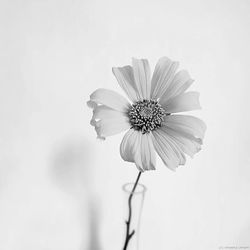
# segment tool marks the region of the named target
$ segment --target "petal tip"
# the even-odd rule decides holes
[[[174,172],[176,172],[177,167],[173,167],[175,168],[167,166],[168,168]]]
[[[97,136],[96,138],[101,141],[104,141],[106,138],[102,136],[98,135]]]
[[[92,109],[96,108],[97,106],[97,105],[94,101],[90,100],[86,102],[87,106]]]
[[[90,121],[90,125],[93,126],[97,125],[96,124],[96,123],[95,119],[91,119]]]

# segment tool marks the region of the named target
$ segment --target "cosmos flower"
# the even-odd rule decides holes
[[[98,138],[104,139],[109,136],[128,130],[125,135],[120,145],[120,153],[123,160],[135,163],[139,171],[154,170],[156,163],[156,152],[169,169],[174,170],[180,165],[184,165],[186,161],[186,155],[192,156],[201,149],[202,142],[206,128],[204,122],[198,118],[189,115],[175,114],[181,112],[195,110],[201,108],[199,102],[199,93],[191,91],[185,92],[193,82],[187,71],[181,70],[177,72],[178,62],[175,62],[166,57],[159,59],[151,78],[149,63],[146,59],[132,59],[132,66],[114,67],[112,70],[120,86],[126,94],[129,100],[114,91],[106,89],[98,89],[91,94],[87,105],[93,109],[93,114],[90,124],[95,127]]]

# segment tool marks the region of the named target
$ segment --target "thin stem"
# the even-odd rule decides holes
[[[132,230],[132,232],[130,232],[130,226],[132,215],[132,204],[131,204],[134,193],[134,192],[136,188],[142,172],[140,171],[138,175],[132,190],[129,196],[128,203],[129,211],[128,220],[124,223],[126,223],[126,237],[124,245],[123,250],[126,250],[130,239],[131,239],[135,232],[135,230]]]

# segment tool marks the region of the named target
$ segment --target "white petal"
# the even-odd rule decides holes
[[[120,145],[120,152],[121,156],[124,161],[133,162],[134,162],[134,157],[135,151],[134,153],[135,147],[135,145],[139,142],[137,142],[139,135],[136,130],[130,129],[125,135]]]
[[[161,98],[163,101],[161,102],[167,102],[169,99],[181,94],[185,92],[190,86],[193,82],[194,81],[189,75],[187,71],[183,70],[182,70],[175,74],[175,75],[170,85],[162,96]]]
[[[179,63],[178,62],[174,62],[168,58],[167,57],[164,57],[160,58],[157,64],[156,64],[152,79],[151,94],[151,98],[154,99],[160,98],[168,88],[172,81],[175,73],[179,65]]]
[[[144,99],[150,99],[151,85],[150,73],[150,69],[148,61],[145,59],[137,59],[133,58],[132,61],[133,68],[134,74],[135,83],[138,91],[138,94],[141,100]]]
[[[96,120],[92,119],[91,121],[91,125],[94,126],[97,134],[97,137],[101,139],[104,139],[109,136],[117,134],[121,132],[130,128],[130,125],[127,117],[122,116],[120,117],[100,119],[102,120]]]
[[[174,152],[179,160],[179,165],[184,165],[186,163],[186,159],[185,155],[183,151],[177,142],[163,130],[158,131],[160,132],[163,137],[164,137],[167,142],[171,147]]]
[[[101,119],[105,119],[120,118],[124,118],[128,117],[125,112],[121,112],[108,107],[104,105],[98,105],[100,106],[96,106],[93,110],[93,114],[92,119],[96,120]]]
[[[93,92],[90,96],[90,100],[88,103],[89,106],[93,108],[94,106],[95,108],[94,102],[97,106],[97,104],[102,104],[116,110],[124,112],[128,109],[129,105],[129,102],[122,96],[114,91],[106,89],[97,89],[97,90]]]
[[[161,104],[167,113],[174,113],[188,111],[199,109],[201,109],[201,107],[199,101],[199,93],[197,92],[186,92],[170,99],[165,103],[160,101]]]
[[[143,134],[139,131],[133,130],[135,129],[130,129],[125,135],[121,143],[120,148],[120,153],[123,160],[135,163],[137,167],[140,171],[151,170],[155,169],[155,153],[153,145],[150,134]]]
[[[177,149],[172,146],[171,142],[168,137],[166,133],[165,133],[160,129],[159,129],[152,132],[152,138],[154,147],[158,154],[161,158],[165,165],[172,170],[176,171],[175,170],[178,166],[179,164],[183,163],[183,156],[180,151],[176,152],[174,151],[177,150]]]
[[[200,119],[196,117],[187,115],[168,115],[170,116],[166,116],[165,119],[164,124],[168,127],[178,132],[186,134],[189,134],[197,138],[199,138],[203,139],[206,130],[206,126],[204,122]]]
[[[156,161],[155,156],[155,152],[151,137],[151,134],[147,133],[146,134],[142,134],[141,139],[141,150],[142,166],[144,170],[154,170],[155,168]]]
[[[194,156],[194,154],[201,150],[201,140],[198,139],[188,135],[181,133],[179,133],[165,126],[162,126],[161,129],[165,131],[179,146],[182,151],[192,157]]]
[[[91,100],[87,101],[87,103],[88,107],[93,109],[97,107],[99,105],[97,103]]]
[[[185,155],[183,151],[179,145],[173,138],[169,136],[165,133],[164,135],[166,136],[167,135],[169,145],[171,146],[176,155],[179,159],[179,165],[184,165],[186,163],[186,159]]]
[[[132,102],[138,101],[139,99],[139,95],[137,92],[137,90],[134,78],[133,68],[130,66],[123,66],[125,67],[121,67],[115,68],[117,67],[112,68],[113,73],[122,89],[124,90],[128,97]]]

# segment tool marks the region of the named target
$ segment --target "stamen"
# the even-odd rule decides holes
[[[128,114],[131,126],[136,130],[140,130],[144,134],[154,130],[160,127],[163,120],[166,115],[169,115],[161,106],[158,101],[154,100],[145,100],[145,99],[142,101],[138,101],[131,105],[130,110],[129,108]]]

